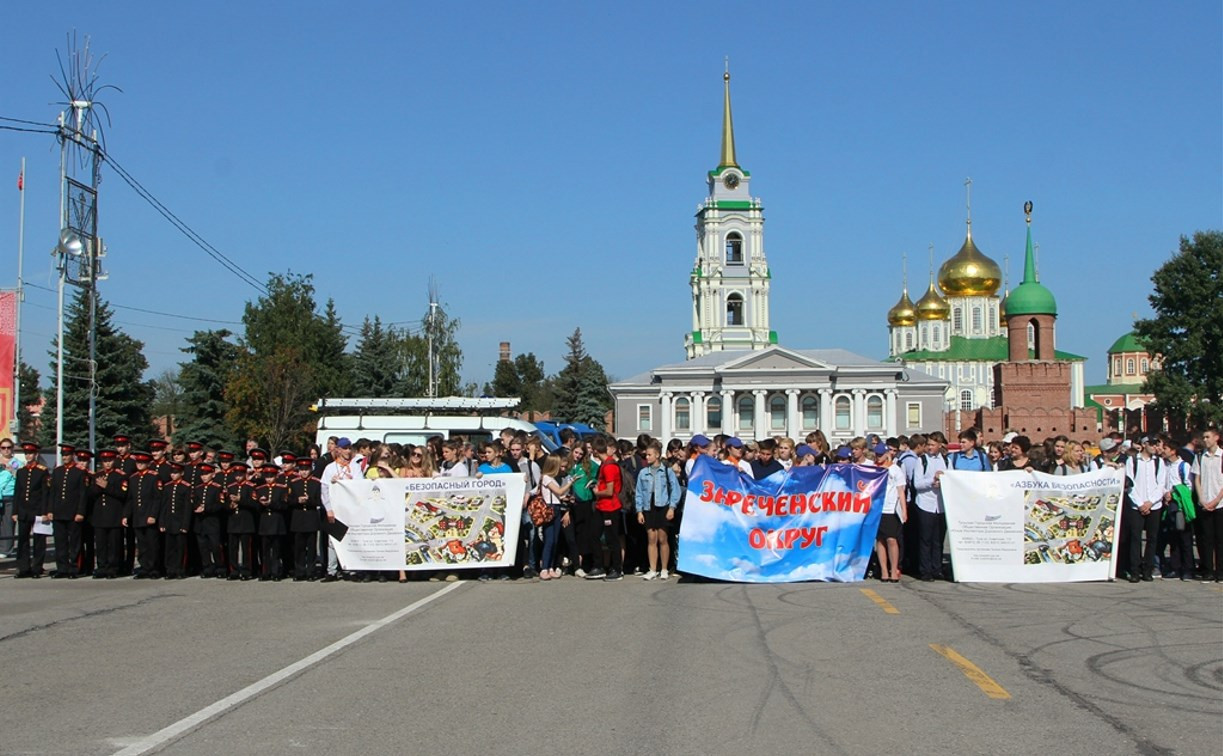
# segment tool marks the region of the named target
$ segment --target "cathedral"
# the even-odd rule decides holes
[[[819,428],[834,444],[871,433],[885,437],[944,427],[944,398],[948,389],[947,381],[890,361],[881,361],[836,348],[800,349],[782,347],[770,322],[771,273],[765,253],[763,202],[749,192],[752,175],[737,160],[730,97],[730,72],[724,74],[721,151],[718,166],[705,174],[706,195],[696,209],[696,256],[687,278],[691,297],[691,324],[684,336],[685,360],[659,367],[608,386],[615,401],[613,433],[624,439],[647,433],[665,440],[723,433],[750,440],[778,436],[800,439]]]
[[[911,300],[906,279],[899,301],[887,312],[890,359],[948,381],[946,408],[948,413],[971,413],[996,406],[995,366],[1008,360],[1008,308],[1019,302],[1012,293],[998,295],[1003,283],[1000,266],[975,245],[972,235],[971,204],[966,235],[960,250],[940,266],[936,280],[932,267],[928,288],[916,303]],[[1053,349],[1051,359],[1069,364],[1070,386],[1068,406],[1079,408],[1084,406],[1084,357]],[[1036,355],[1036,329],[1028,328],[1028,347],[1032,356]],[[1032,265],[1032,284],[1040,285],[1034,261],[1026,259],[1025,266]]]

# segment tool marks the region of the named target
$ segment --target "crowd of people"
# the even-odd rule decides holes
[[[747,441],[725,434],[664,442],[643,433],[635,442],[598,435],[584,439],[568,428],[561,432],[561,448],[549,453],[538,437],[508,428],[484,443],[435,436],[423,444],[387,444],[336,437],[300,456],[286,450],[273,455],[250,441],[242,454],[155,439],[138,451],[124,434],[96,455],[65,445],[53,470],[42,463],[38,444],[20,444],[24,460],[17,459],[13,440],[0,440],[0,499],[13,526],[18,579],[43,576],[49,535],[55,548],[52,578],[143,579],[198,577],[266,581],[408,580],[408,573],[347,572],[328,540],[336,525],[330,487],[347,479],[400,477],[417,478],[521,474],[526,485],[516,567],[469,572],[482,580],[585,578],[616,582],[629,573],[647,580],[667,580],[673,575],[688,478],[697,459],[704,454],[759,481],[795,466],[847,463],[888,467],[886,492],[869,577],[897,583],[904,573],[925,581],[952,577],[944,555],[945,521],[939,478],[948,470],[989,471],[1024,470],[1067,476],[1107,468],[1124,469],[1125,489],[1115,574],[1134,583],[1159,577],[1223,582],[1223,456],[1216,427],[1176,443],[1166,435],[1152,434],[1129,439],[1115,432],[1091,444],[1058,436],[1039,443],[1013,432],[985,444],[971,428],[960,433],[953,451],[941,431],[892,438],[860,437],[834,449],[818,430],[799,442],[783,437]],[[459,573],[440,571],[423,577],[454,581]]]

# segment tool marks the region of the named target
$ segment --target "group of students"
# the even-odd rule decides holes
[[[4,468],[12,474],[18,578],[42,576],[49,528],[54,536],[55,578],[181,578],[193,573],[205,578],[280,580],[291,572],[293,580],[390,579],[387,574],[345,573],[327,538],[335,519],[330,504],[330,486],[349,478],[459,477],[520,473],[526,485],[516,569],[479,571],[480,580],[509,579],[512,574],[548,582],[567,575],[613,582],[635,573],[647,580],[667,580],[675,571],[676,540],[688,478],[699,455],[707,455],[759,480],[791,467],[833,463],[867,464],[889,468],[872,572],[880,580],[897,583],[904,572],[926,581],[950,576],[944,565],[945,518],[938,479],[947,471],[1037,470],[1061,476],[1111,467],[1124,469],[1126,482],[1116,574],[1134,582],[1162,577],[1223,581],[1223,458],[1217,429],[1211,427],[1180,445],[1159,434],[1127,440],[1117,432],[1098,441],[1099,453],[1060,435],[1037,445],[1014,432],[984,446],[973,429],[960,432],[958,449],[949,453],[942,432],[892,438],[860,437],[834,449],[821,431],[811,432],[801,444],[783,436],[749,442],[727,435],[662,442],[644,433],[633,442],[600,434],[584,440],[568,428],[561,433],[561,448],[549,454],[538,437],[508,428],[483,445],[436,436],[417,446],[335,438],[299,457],[287,451],[275,456],[249,443],[245,459],[192,442],[177,448],[158,438],[145,450],[132,451],[130,437],[116,435],[114,448],[100,451],[92,472],[90,452],[61,446],[60,464],[51,470],[41,463],[37,444],[21,444],[26,460]],[[436,579],[457,579],[457,574],[437,574]]]

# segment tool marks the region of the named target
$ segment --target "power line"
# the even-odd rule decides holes
[[[56,129],[58,128],[56,124],[49,124],[37,121],[0,116],[0,120],[31,125],[42,126],[52,129]]]
[[[53,135],[58,134],[58,131],[54,129],[33,128],[13,126],[0,124],[0,130],[5,130],[18,132],[39,133],[51,134]]]

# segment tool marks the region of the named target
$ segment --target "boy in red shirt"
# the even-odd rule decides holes
[[[622,579],[622,569],[621,534],[623,517],[619,495],[622,487],[619,465],[615,463],[614,454],[615,447],[606,436],[599,435],[591,442],[592,452],[601,462],[594,491],[595,500],[594,507],[595,520],[591,525],[592,530],[591,547],[594,552],[588,562],[596,566],[585,575],[587,579],[602,579],[606,581],[618,581]],[[600,534],[610,554],[611,570],[605,573],[601,566],[602,560],[599,551]]]

